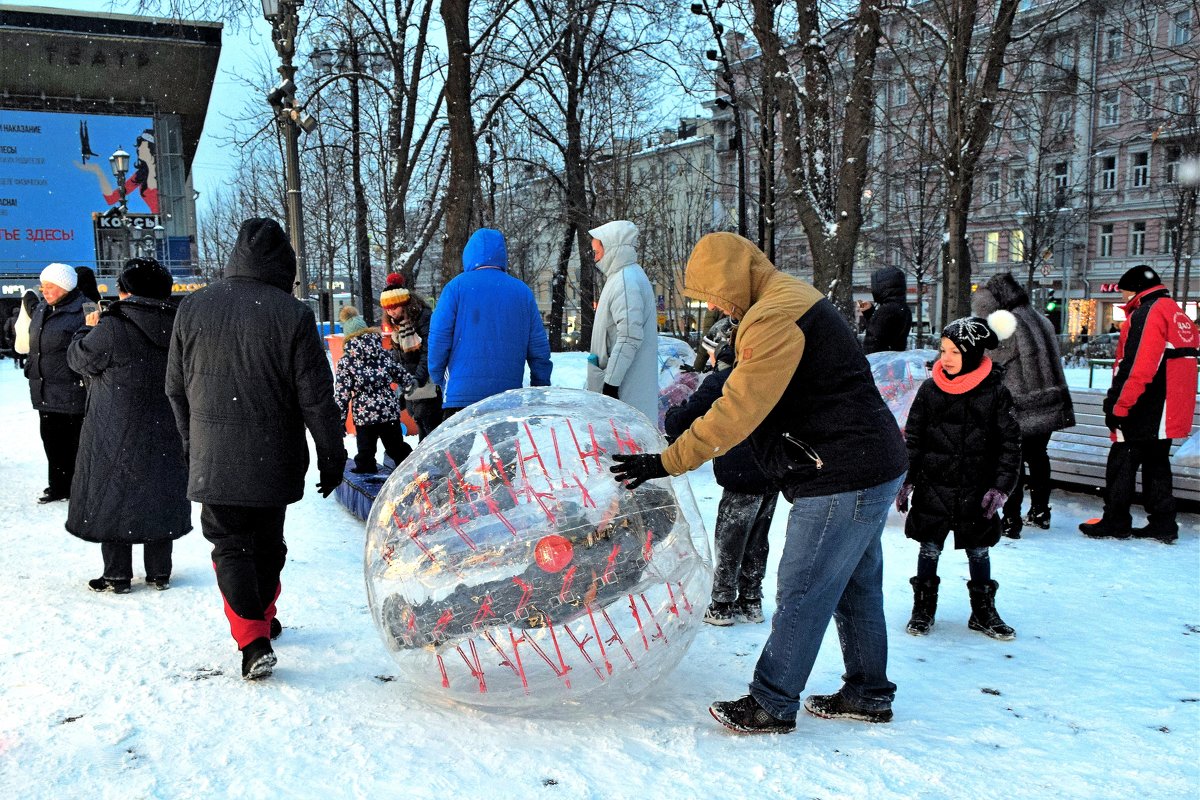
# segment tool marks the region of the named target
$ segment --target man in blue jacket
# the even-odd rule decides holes
[[[443,418],[447,419],[462,408],[490,396],[522,386],[526,361],[529,365],[531,386],[549,386],[552,366],[548,338],[532,291],[526,284],[507,273],[508,261],[504,236],[497,230],[482,227],[470,237],[463,251],[464,272],[446,284],[433,312],[429,332],[428,368],[431,380],[443,390]]]

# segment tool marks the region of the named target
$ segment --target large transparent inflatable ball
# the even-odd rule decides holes
[[[666,445],[653,423],[632,407],[599,394],[559,387],[511,390],[469,407],[435,429],[392,474],[378,495],[367,521],[365,571],[371,611],[408,692],[427,700],[461,703],[488,710],[561,716],[604,712],[636,700],[682,659],[699,626],[711,592],[711,562],[706,535],[686,478],[650,480],[632,491],[617,483],[609,471],[615,453],[658,452]]]

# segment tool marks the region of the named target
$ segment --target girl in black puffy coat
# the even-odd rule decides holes
[[[1017,323],[1009,311],[996,311],[985,320],[977,317],[954,320],[942,331],[941,354],[933,369],[933,376],[920,387],[909,414],[905,433],[910,464],[907,481],[897,499],[897,509],[906,512],[910,494],[913,506],[906,523],[906,536],[921,543],[916,576],[910,580],[914,593],[914,609],[906,630],[913,635],[925,635],[933,626],[938,590],[937,564],[947,536],[953,529],[956,549],[966,549],[970,578],[968,582],[972,611],[968,626],[995,639],[1012,639],[1016,633],[995,612],[996,581],[991,579],[988,549],[1000,540],[1000,510],[1015,486],[1021,469],[1020,429],[1015,416],[1012,396],[1004,385],[1003,374],[983,353],[1011,335]]]

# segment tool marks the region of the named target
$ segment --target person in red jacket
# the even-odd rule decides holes
[[[1178,537],[1169,454],[1172,439],[1189,436],[1196,402],[1198,333],[1195,325],[1169,296],[1158,274],[1147,265],[1137,265],[1125,273],[1117,284],[1124,298],[1127,321],[1121,330],[1117,347],[1113,382],[1103,405],[1113,442],[1106,468],[1106,499],[1102,519],[1078,526],[1085,535],[1096,538],[1150,538],[1172,544]],[[1143,500],[1149,523],[1143,528],[1132,528],[1131,505],[1139,466],[1142,470]]]

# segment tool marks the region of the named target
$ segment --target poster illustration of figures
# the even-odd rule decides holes
[[[109,156],[120,148],[130,154],[129,168],[123,185],[128,213],[156,215],[159,211],[156,146],[153,121],[150,117],[106,116],[0,110],[0,261],[6,271],[36,273],[55,260],[76,265],[95,265],[96,259],[93,213],[115,211],[121,202],[121,189],[112,173]]]

